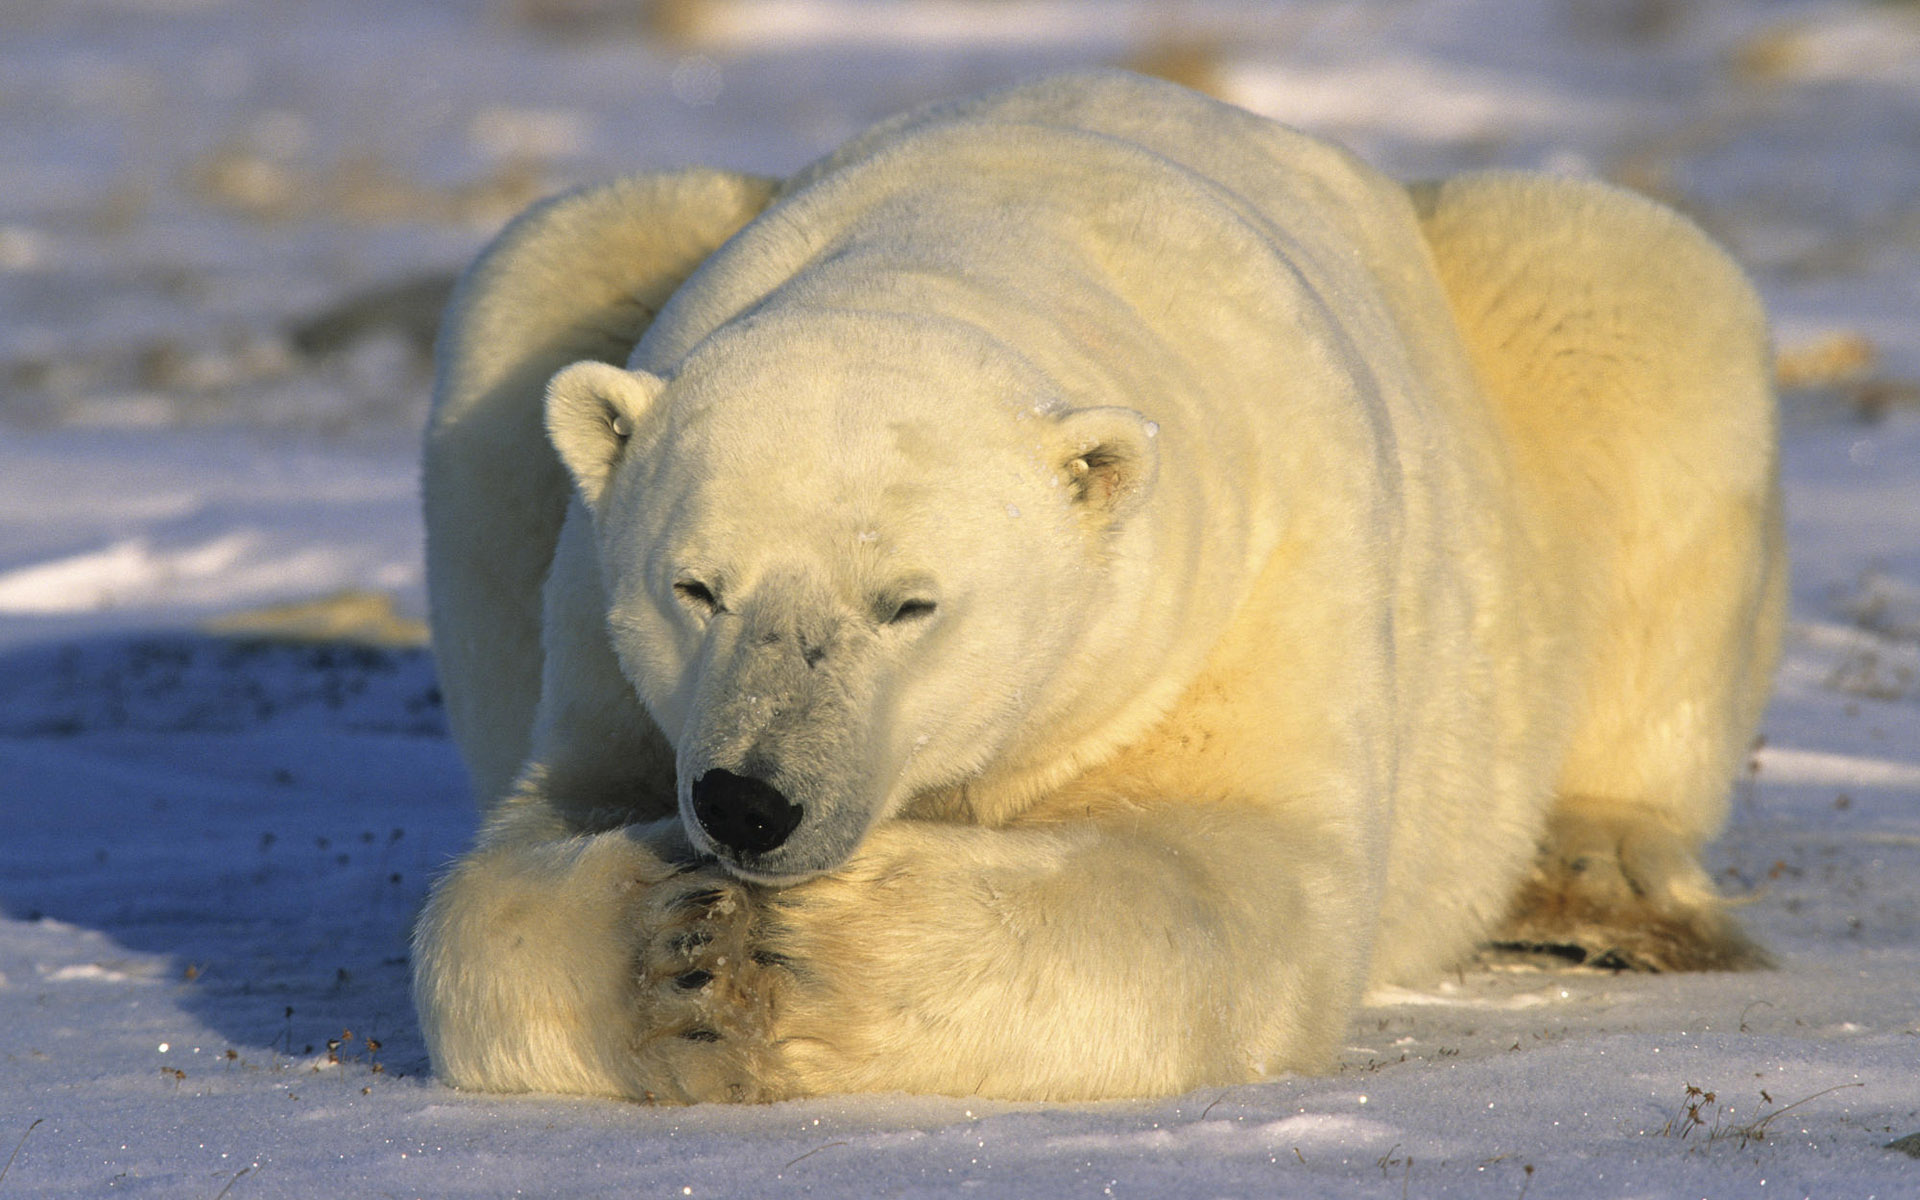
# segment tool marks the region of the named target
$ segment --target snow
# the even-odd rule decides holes
[[[16,0],[0,10],[0,987],[0,1196],[608,1195],[709,1196],[1902,1196],[1920,1193],[1920,1162],[1884,1146],[1920,1129],[1920,192],[1920,10],[1909,0],[1618,0],[1532,6],[1489,0],[1188,0],[442,0],[395,6],[369,0]],[[783,173],[900,106],[1087,61],[1149,65],[1331,135],[1405,177],[1494,164],[1601,174],[1681,204],[1755,269],[1794,374],[1782,411],[1796,618],[1765,736],[1710,865],[1782,966],[1750,975],[1632,976],[1471,965],[1426,987],[1372,996],[1335,1072],[1136,1102],[1065,1106],[889,1095],[679,1111],[584,1099],[461,1095],[430,1080],[406,992],[406,930],[429,880],[470,838],[474,820],[416,633],[423,606],[414,489],[431,314],[448,276],[521,203],[577,180],[695,160]],[[263,627],[352,634],[349,641],[261,641]]]

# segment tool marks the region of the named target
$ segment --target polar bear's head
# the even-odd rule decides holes
[[[709,338],[668,379],[599,363],[578,363],[553,378],[547,400],[548,433],[593,518],[613,646],[628,679],[676,749],[680,814],[692,841],[746,878],[785,883],[836,867],[875,823],[927,791],[955,786],[1034,743],[1032,726],[1077,698],[1060,694],[1059,671],[1103,613],[1124,602],[1105,569],[1119,533],[1150,493],[1156,464],[1152,424],[1127,408],[1065,409],[1033,369],[968,326],[839,316],[742,322]]]

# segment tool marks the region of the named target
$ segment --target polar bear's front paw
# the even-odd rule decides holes
[[[781,993],[791,981],[793,964],[772,945],[774,931],[762,890],[731,878],[712,866],[686,870],[652,887],[644,901],[645,936],[636,963],[641,1020],[637,1043],[646,1099],[680,1103],[778,1100],[792,1092],[774,1042],[773,1021]]]

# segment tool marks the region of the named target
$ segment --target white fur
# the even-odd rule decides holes
[[[1325,1064],[1366,984],[1422,979],[1509,923],[1534,941],[1557,936],[1541,896],[1583,915],[1576,941],[1654,923],[1685,945],[1741,946],[1697,864],[1760,712],[1779,634],[1783,573],[1763,319],[1740,273],[1691,226],[1647,201],[1596,184],[1492,174],[1405,190],[1322,142],[1172,87],[1113,73],[1066,77],[889,121],[770,194],[766,184],[709,173],[641,177],[534,210],[482,257],[451,309],[425,469],[435,640],[455,729],[490,817],[477,846],[436,890],[416,935],[416,990],[436,1069],[458,1087],[576,1091],[691,1102],[887,1088],[1065,1099],[1170,1091]],[[742,850],[704,827],[692,786],[710,770],[765,779],[805,815],[778,846]]]

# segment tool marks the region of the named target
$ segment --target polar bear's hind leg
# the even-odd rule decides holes
[[[1542,848],[1491,948],[1497,952],[1547,958],[1604,969],[1653,971],[1750,969],[1770,965],[1770,958],[1731,919],[1700,862],[1697,847],[1654,812],[1619,802],[1590,802],[1563,798],[1555,808]]]
[[[1416,187],[1412,194],[1470,355],[1504,432],[1542,568],[1576,583],[1575,694],[1556,803],[1533,870],[1498,941],[1551,950],[1569,959],[1643,969],[1714,969],[1760,965],[1766,959],[1729,918],[1700,863],[1700,850],[1725,824],[1734,777],[1744,769],[1777,658],[1786,590],[1766,328],[1758,302],[1736,266],[1690,222],[1642,197],[1594,182],[1490,172]]]

